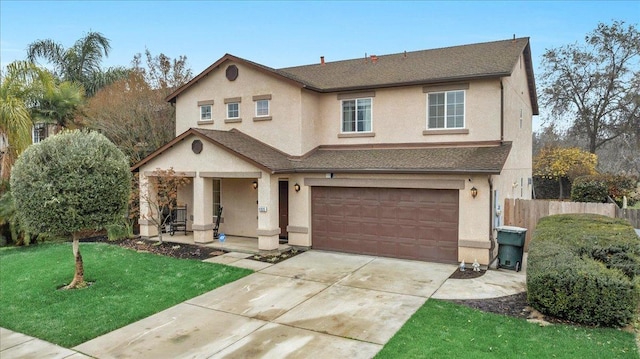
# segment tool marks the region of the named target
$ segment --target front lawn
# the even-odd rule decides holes
[[[405,324],[377,355],[377,359],[386,358],[631,358],[635,359],[639,358],[633,334],[614,329],[588,328],[565,325],[552,325],[544,327],[520,319],[483,312],[448,302],[430,299]]]
[[[0,248],[0,326],[45,340],[66,347],[72,347],[109,332],[252,273],[250,270],[191,260],[182,260],[146,253],[140,253],[112,245],[97,243],[80,243],[80,249],[84,262],[85,280],[95,283],[85,289],[63,291],[56,289],[72,280],[74,272],[74,260],[70,243],[59,243],[17,248]]]

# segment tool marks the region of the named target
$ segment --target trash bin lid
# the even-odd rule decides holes
[[[528,230],[525,228],[513,226],[500,226],[502,227],[497,227],[497,229],[499,232],[503,232],[520,233],[525,232]]]

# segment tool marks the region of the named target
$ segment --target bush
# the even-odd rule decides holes
[[[555,200],[560,199],[560,184],[558,180],[553,179],[549,179],[539,176],[533,176],[533,183],[535,194],[535,199],[551,199]],[[571,183],[567,177],[563,177],[561,180],[562,182],[563,191],[564,197],[571,192]]]
[[[622,326],[630,322],[637,314],[640,303],[640,241],[633,229],[626,221],[597,215],[573,215],[550,216],[543,218],[538,224],[530,245],[527,274],[528,303],[541,312],[587,325],[612,326]]]
[[[614,200],[619,207],[622,207],[624,197],[627,197],[629,206],[633,206],[639,199],[640,194],[636,193],[636,185],[638,181],[637,177],[631,176],[603,174],[587,176],[578,177],[573,184],[571,194],[571,200],[579,202],[597,202],[601,203],[606,201],[607,196]]]
[[[585,176],[579,177],[573,182],[571,193],[571,200],[577,202],[589,202],[602,203],[606,202],[608,194],[608,184],[599,176]]]

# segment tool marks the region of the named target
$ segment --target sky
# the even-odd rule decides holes
[[[112,49],[103,66],[129,66],[134,55],[149,49],[153,56],[162,53],[172,58],[184,55],[195,76],[227,53],[275,68],[279,68],[317,63],[322,55],[329,62],[375,54],[380,55],[507,39],[515,37],[530,37],[535,77],[542,75],[541,58],[545,50],[583,41],[585,35],[595,28],[599,22],[610,23],[614,20],[621,20],[631,24],[640,24],[640,1],[232,1],[24,1],[0,0],[0,64],[2,69],[12,61],[25,59],[27,45],[39,39],[52,39],[67,48],[89,31],[97,31],[109,38]],[[540,127],[542,119],[535,118],[534,130]]]

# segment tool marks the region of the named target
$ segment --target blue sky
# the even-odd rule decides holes
[[[104,65],[129,65],[134,55],[148,48],[153,54],[163,53],[171,57],[186,55],[191,68],[196,75],[227,52],[275,68],[315,63],[322,56],[331,61],[362,57],[365,53],[378,55],[511,38],[514,34],[518,37],[530,37],[536,75],[541,75],[540,58],[546,49],[580,41],[600,22],[623,21],[640,24],[640,1],[429,1],[393,2],[339,1],[331,2],[291,1],[229,2],[207,1],[14,1],[0,0],[0,63],[3,68],[13,60],[24,59],[26,46],[35,40],[50,38],[68,47],[88,31],[99,31],[111,40],[112,51]]]

